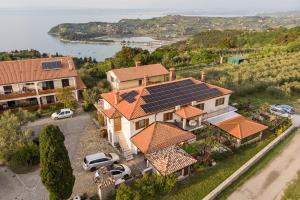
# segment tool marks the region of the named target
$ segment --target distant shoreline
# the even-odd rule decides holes
[[[56,35],[49,34],[52,36],[56,38],[62,42],[67,43],[89,44],[102,44],[107,45],[116,44],[120,44],[126,46],[132,44],[137,44],[143,46],[150,46],[155,47],[157,48],[162,46],[171,44],[179,41],[184,39],[186,38],[175,38],[171,40],[157,40],[153,39],[153,41],[140,41],[128,40],[121,38],[116,40],[115,38],[110,39],[101,41],[83,40],[71,40],[62,38]]]

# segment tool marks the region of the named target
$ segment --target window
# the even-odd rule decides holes
[[[141,78],[139,81],[139,86],[141,86],[143,81]]]
[[[3,86],[4,90],[4,94],[9,94],[13,92],[12,86],[10,85],[6,86]]]
[[[111,82],[114,82],[114,77],[109,78],[111,79]]]
[[[215,106],[219,106],[224,104],[225,100],[224,96],[223,98],[216,99]]]
[[[52,81],[44,81],[46,82],[42,82],[42,86],[43,90],[54,89],[54,82]]]
[[[163,116],[163,121],[168,121],[173,119],[173,113],[171,112],[167,113],[164,113]]]
[[[149,119],[142,119],[144,120],[140,120],[136,122],[135,121],[136,130],[147,127],[149,124]]]
[[[69,81],[69,79],[62,79],[62,87],[69,87],[70,86]]]
[[[199,104],[198,104],[194,107],[200,108],[198,109],[204,110],[205,104],[203,103]]]

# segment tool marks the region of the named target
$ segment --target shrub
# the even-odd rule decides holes
[[[20,145],[13,154],[9,162],[9,166],[15,171],[22,171],[22,169],[27,169],[31,166],[37,165],[39,162],[39,150],[38,146],[31,142],[29,143]]]
[[[193,144],[185,144],[183,147],[184,151],[185,151],[190,154],[194,154],[198,153],[198,149],[199,151],[198,146],[196,143],[191,143]]]
[[[94,110],[94,105],[90,103],[84,102],[82,105],[82,107],[85,112],[89,112],[93,110]]]
[[[164,176],[160,176],[156,174],[151,174],[149,175],[145,175],[143,178],[136,180],[136,182],[131,186],[130,187],[123,184],[118,188],[116,195],[116,200],[124,200],[128,199],[132,200],[132,199],[136,200],[145,199],[151,199],[156,196],[159,195],[170,193],[174,188],[176,184],[176,177],[173,173],[173,175]]]

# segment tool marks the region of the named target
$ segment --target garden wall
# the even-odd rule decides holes
[[[266,154],[280,142],[286,138],[289,134],[294,127],[295,129],[295,126],[293,125],[287,129],[284,133],[280,135],[264,148],[247,162],[229,177],[224,181],[217,187],[206,196],[202,199],[205,200],[212,200],[216,198],[218,194],[220,194],[225,188],[229,186],[242,175],[251,167],[257,162]]]

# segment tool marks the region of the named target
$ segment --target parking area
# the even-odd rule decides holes
[[[92,194],[97,191],[92,179],[94,174],[90,172],[84,172],[81,165],[84,155],[97,152],[97,151],[112,152],[117,152],[104,138],[100,138],[99,133],[99,129],[96,128],[88,113],[79,112],[72,118],[54,121],[49,118],[41,119],[29,124],[26,126],[37,134],[41,131],[42,127],[48,124],[58,125],[65,136],[65,144],[68,151],[72,166],[74,170],[74,174],[76,179],[73,191],[74,194],[81,194],[85,192]],[[40,180],[38,167],[30,173],[16,175],[5,167],[0,167],[0,199],[42,200],[48,199],[48,193]]]

